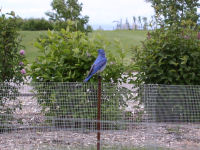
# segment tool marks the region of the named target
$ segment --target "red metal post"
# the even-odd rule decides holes
[[[98,104],[97,108],[98,106],[97,119],[97,150],[100,150],[100,137],[101,123],[100,124],[101,116],[101,76],[98,76]]]

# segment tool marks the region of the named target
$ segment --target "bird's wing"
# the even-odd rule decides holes
[[[88,74],[88,76],[93,72],[94,68],[99,62],[101,60],[99,56],[98,56],[93,64],[90,69],[90,70]]]
[[[99,60],[98,63],[95,63],[92,65],[88,74],[88,76],[92,74],[92,73],[95,74],[100,68],[101,70],[101,66],[102,67],[106,64],[107,60],[106,58]],[[94,71],[95,71],[95,72],[94,73]]]
[[[88,76],[93,72],[95,64],[93,64],[90,69],[90,70],[88,74]]]
[[[97,70],[99,70],[104,66],[106,65],[107,60],[108,59],[105,58],[101,59],[101,60],[96,66]]]

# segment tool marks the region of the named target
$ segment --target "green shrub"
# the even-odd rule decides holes
[[[167,84],[178,85],[176,84],[186,85],[191,84],[196,85],[200,85],[200,41],[197,37],[197,32],[186,28],[171,27],[169,28],[164,28],[158,29],[152,32],[149,36],[143,43],[142,47],[135,49],[134,53],[135,57],[134,56],[135,62],[135,68],[137,68],[138,74],[136,75],[137,79],[137,83],[154,84]]]
[[[19,33],[16,30],[16,19],[14,15],[14,12],[11,12],[13,13],[7,15],[3,14],[0,17],[0,57],[0,82],[8,82],[19,83],[23,82],[24,73],[23,75],[20,71],[24,68],[24,64],[20,64],[20,62],[23,62],[25,65],[25,55],[21,53],[20,55],[20,48],[22,48],[22,46],[20,44],[21,41]]]
[[[40,37],[35,45],[38,49],[39,48],[43,56],[39,56],[36,60],[31,66],[31,70],[30,74],[34,82],[82,82],[89,72],[90,68],[97,56],[97,50],[101,48],[106,48],[106,55],[108,59],[108,63],[105,71],[102,73],[103,81],[108,82],[117,82],[121,75],[125,72],[127,68],[122,61],[126,55],[120,46],[117,46],[118,43],[115,44],[116,50],[119,54],[118,57],[111,52],[107,50],[109,43],[101,38],[103,37],[98,36],[100,35],[90,38],[84,33],[79,31],[73,32],[72,33],[68,27],[65,31],[63,28],[60,32],[48,31],[48,36]],[[92,82],[97,81],[97,76],[93,76],[95,77],[90,80]]]
[[[17,31],[16,22],[16,18],[13,11],[9,14],[1,14],[0,17],[0,70],[0,125],[0,132],[4,130],[4,124],[8,124],[10,119],[12,118],[12,114],[15,110],[15,109],[20,107],[20,105],[14,105],[12,106],[8,105],[9,101],[15,100],[16,99],[16,95],[18,92],[17,86],[23,83],[25,74],[26,72],[24,68],[24,64],[26,63],[24,55],[25,50],[20,50],[21,47],[20,42],[20,37],[18,32]]]

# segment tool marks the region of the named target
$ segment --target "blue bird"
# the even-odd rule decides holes
[[[103,49],[99,49],[98,52],[98,56],[95,61],[91,67],[91,68],[87,77],[84,81],[85,82],[87,82],[94,74],[102,72],[105,68],[106,66],[107,60],[105,56],[105,51]]]

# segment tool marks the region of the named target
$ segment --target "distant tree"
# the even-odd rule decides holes
[[[79,5],[78,0],[53,0],[51,4],[53,10],[51,13],[50,11],[45,13],[45,14],[50,17],[48,18],[56,23],[56,29],[66,28],[67,24],[68,24],[68,20],[70,20],[74,22],[74,30],[77,31],[77,30],[87,32],[91,30],[91,26],[87,25],[88,21],[89,21],[89,17],[87,16],[81,16],[82,7],[82,3],[80,4]]]
[[[138,16],[138,21],[140,25],[140,29],[142,29],[142,23],[141,16]]]
[[[198,9],[200,5],[199,0],[146,0],[146,1],[151,3],[153,8],[154,8],[156,15],[158,19],[162,20],[162,24],[171,26],[174,22],[175,21],[179,24],[180,24],[185,20],[189,21],[193,23],[197,23],[198,22],[199,14],[197,14],[197,7]]]
[[[136,18],[137,17],[133,16],[134,28],[136,30],[137,30],[136,19]]]
[[[114,20],[113,23],[116,23],[116,30],[119,29],[120,29],[119,22],[120,21]]]
[[[147,30],[148,23],[147,22],[147,17],[143,17],[142,19],[143,21],[143,25],[144,23],[143,28],[145,30]]]
[[[125,22],[126,28],[126,29],[130,30],[130,25],[127,18],[126,19],[126,24]]]
[[[122,28],[122,19],[120,19],[120,23],[119,26],[121,30]]]

